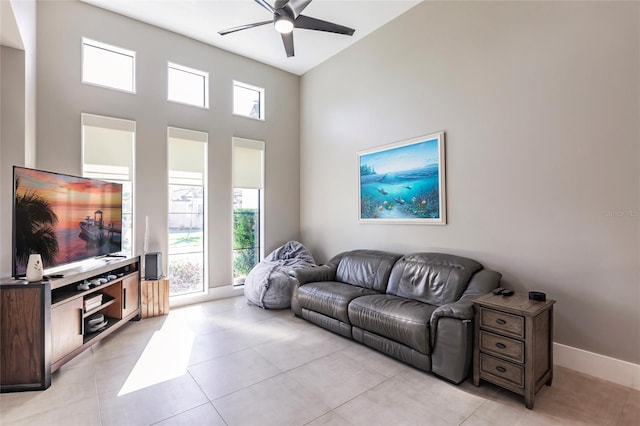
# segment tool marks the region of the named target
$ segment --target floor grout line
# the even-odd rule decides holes
[[[427,373],[424,378],[412,375],[413,368],[397,366],[375,356],[369,357],[365,352],[379,355],[401,365],[405,364],[364,345],[282,312],[256,311],[239,303],[225,311],[207,312],[207,307],[196,308],[192,317],[185,311],[173,320],[169,319],[132,323],[67,364],[54,374],[55,382],[48,391],[0,394],[1,424],[63,425],[85,418],[93,424],[105,426],[137,419],[143,424],[176,423],[189,419],[205,423],[214,420],[221,424],[249,423],[253,416],[294,419],[287,424],[309,425],[324,422],[345,424],[358,423],[380,424],[388,410],[407,409],[398,413],[398,419],[415,419],[429,406],[448,404],[441,416],[451,424],[462,426],[469,424],[559,423],[602,424],[620,425],[640,418],[640,392],[595,380],[565,368],[557,368],[554,386],[539,393],[534,411],[526,409],[520,397],[497,387],[495,390],[463,386],[440,386],[439,378]],[[203,357],[214,351],[233,350],[186,366],[176,387],[170,383],[162,386],[160,395],[151,387],[137,396],[133,393],[121,401],[115,394],[144,352],[155,333],[162,333],[164,324],[169,324],[173,333],[193,332],[194,336],[204,336],[197,346],[181,348],[189,353],[184,359]],[[231,382],[221,386],[214,381],[218,378],[203,364],[225,358],[225,364],[244,376],[226,374]],[[242,387],[210,400],[205,391],[209,382],[212,390]],[[153,410],[155,400],[168,404],[161,412],[145,414],[139,410]],[[216,325],[216,318],[229,327],[206,333],[208,324]],[[79,396],[85,403],[81,418],[74,409]],[[401,404],[385,406],[389,392],[404,395],[390,400]],[[172,350],[173,340],[163,338],[162,350]],[[332,391],[338,382],[344,387],[337,396],[324,393]],[[234,363],[234,355],[247,351],[241,364]],[[278,399],[279,388],[286,392],[288,400]],[[344,374],[327,370],[339,365]],[[168,351],[162,359],[173,360],[173,353]],[[253,366],[255,374],[245,370],[243,365]],[[461,397],[462,404],[448,406]],[[265,401],[250,400],[257,394]],[[342,362],[343,357],[349,359],[348,368]],[[407,397],[415,401],[402,406]],[[457,392],[475,396],[480,400],[461,395]],[[436,405],[429,395],[439,397]],[[155,366],[148,370],[155,378]],[[117,370],[117,374],[111,374],[106,368]],[[240,392],[245,392],[227,400],[222,400]],[[248,332],[234,337],[235,331]],[[115,416],[114,407],[123,410]],[[158,364],[158,373],[163,373],[162,365]],[[167,415],[163,420],[153,417]],[[325,380],[324,374],[334,374]]]

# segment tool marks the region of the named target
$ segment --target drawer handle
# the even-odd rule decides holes
[[[500,318],[498,318],[497,320],[496,318],[496,323],[501,325],[505,325],[507,323],[504,319]]]
[[[499,372],[504,373],[508,370],[507,369],[501,366],[496,366],[496,370]]]
[[[502,343],[499,342],[495,344],[495,346],[501,349],[505,349],[506,347],[506,345]]]

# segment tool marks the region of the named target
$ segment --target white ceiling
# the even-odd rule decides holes
[[[346,26],[356,30],[352,37],[323,32],[298,29],[294,30],[295,57],[287,58],[280,35],[270,24],[222,36],[217,31],[242,25],[271,19],[271,14],[253,0],[81,0],[87,3],[178,33],[209,44],[299,75],[303,74],[418,4],[423,0],[315,0],[303,11],[305,15]],[[274,0],[266,0],[273,7]]]
[[[22,40],[13,9],[10,1],[0,0],[0,45],[10,47],[17,49],[24,50],[23,40]]]

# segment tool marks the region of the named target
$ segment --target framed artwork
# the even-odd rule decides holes
[[[358,152],[359,204],[359,221],[369,223],[435,224],[442,225],[446,224],[445,176],[445,143],[444,132],[438,132],[375,148]]]

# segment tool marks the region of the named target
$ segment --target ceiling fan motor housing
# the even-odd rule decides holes
[[[274,4],[274,10],[275,8],[277,14],[281,14],[281,12],[287,15],[292,19],[295,20],[296,16],[297,15],[295,10],[290,4],[289,0],[276,0]],[[275,15],[274,18],[276,17]]]

